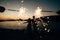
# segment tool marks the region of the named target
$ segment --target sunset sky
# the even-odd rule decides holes
[[[21,19],[28,18],[30,17],[31,18],[34,14],[37,9],[37,7],[39,7],[43,10],[54,11],[56,11],[60,9],[60,0],[22,0],[24,1],[20,0],[0,0],[0,6],[2,6],[6,8],[6,9],[10,9],[19,10],[19,12],[15,11],[11,11],[5,10],[5,12],[1,13],[0,14],[0,20],[3,19],[16,19],[23,18]],[[54,15],[58,15],[55,13],[43,12],[40,13],[43,14],[39,16],[45,16]],[[21,14],[20,8],[21,9],[22,8],[24,12],[24,14]],[[21,17],[21,15],[22,15],[22,16]]]

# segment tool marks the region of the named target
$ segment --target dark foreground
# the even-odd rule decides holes
[[[60,40],[60,16],[53,16],[55,17],[50,17],[49,21],[51,21],[49,22],[47,27],[48,27],[52,30],[50,32],[42,31],[28,31],[24,29],[20,30],[16,29],[14,30],[12,29],[0,28],[0,40]],[[47,18],[43,19],[43,20],[48,21],[48,20],[45,19]]]
[[[24,30],[26,29],[21,30],[17,30],[9,29],[0,28],[0,40],[59,40],[60,38],[60,34],[59,36],[60,33],[58,32],[52,32],[46,33],[45,31],[45,34],[42,30],[40,33],[36,32],[31,32],[29,33]]]

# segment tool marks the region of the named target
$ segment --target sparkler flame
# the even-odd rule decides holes
[[[24,19],[27,18],[27,14],[26,14],[28,9],[27,9],[23,7],[22,6],[19,10],[19,17]]]
[[[43,10],[39,7],[37,7],[37,9],[35,11],[34,15],[37,19],[38,18],[42,16],[41,11]]]

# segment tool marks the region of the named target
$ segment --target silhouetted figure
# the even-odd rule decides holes
[[[27,26],[27,34],[28,38],[32,38],[32,26],[31,22],[32,22],[30,17],[27,21],[28,25]]]
[[[32,21],[33,32],[33,36],[34,40],[37,40],[38,36],[37,38],[38,34],[37,31],[38,33],[37,28],[37,22],[35,21],[37,21],[34,15]]]
[[[33,28],[35,31],[36,27],[36,23],[35,16],[33,16],[32,23]]]
[[[30,17],[27,21],[27,22],[24,23],[28,23],[27,26],[27,31],[29,34],[32,30],[31,26],[32,28],[31,19]]]
[[[26,21],[28,22],[27,29],[28,30],[30,31],[31,29],[31,19],[30,18]]]

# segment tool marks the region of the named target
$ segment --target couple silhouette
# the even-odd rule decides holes
[[[32,20],[30,17],[27,21],[28,25],[27,26],[27,32],[32,32],[32,30],[36,30],[37,23],[36,22],[35,16],[34,15]]]

